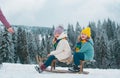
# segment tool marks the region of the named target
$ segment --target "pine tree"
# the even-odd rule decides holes
[[[17,43],[17,54],[19,58],[21,63],[24,64],[25,64],[29,63],[28,54],[27,43],[26,38],[26,34],[25,30],[21,29],[23,28],[18,28],[18,36],[17,40],[18,38]]]
[[[79,22],[77,22],[76,25],[75,33],[76,37],[75,38],[77,43],[77,39],[80,34],[81,30],[82,30],[79,24]]]
[[[14,50],[14,58],[13,58],[15,63],[17,63],[18,58],[17,53],[17,30],[12,36],[12,40],[13,44],[14,48],[13,46]]]
[[[0,54],[2,54],[1,58],[2,56],[2,61],[5,62],[14,62],[14,58],[13,60],[14,56],[13,58],[14,54],[13,51],[14,53],[12,41],[11,38],[12,38],[10,34],[9,35],[7,31],[5,27],[4,29],[4,32],[2,32],[2,38],[1,47],[2,45],[1,49],[1,53]]]
[[[32,63],[36,63],[36,61],[35,57],[37,53],[36,51],[37,51],[35,47],[36,47],[35,43],[35,39],[31,31],[29,32],[27,32],[27,39],[26,37],[27,41],[27,43],[28,53],[29,51],[28,56],[31,64]]]
[[[2,32],[3,34],[1,27],[0,28],[0,64],[2,64],[4,53],[2,45],[3,41],[3,39]]]
[[[74,47],[76,43],[76,37],[75,32],[73,27],[74,26],[69,24],[68,26],[67,33],[69,42],[71,47]]]
[[[96,29],[96,26],[94,22],[91,22],[91,24],[90,22],[88,26],[91,28],[91,34],[92,32],[91,36],[93,40],[94,41],[95,41],[96,31],[97,27]]]
[[[120,26],[118,24],[117,27],[117,31],[114,32],[118,32],[115,34],[117,35],[117,39],[120,40],[120,34],[119,36],[120,30]]]
[[[102,68],[108,68],[106,67],[110,64],[107,62],[109,58],[109,53],[110,51],[108,49],[108,45],[106,41],[105,35],[106,34],[102,33],[97,37],[96,36],[95,43],[95,47],[94,45],[95,51],[95,59],[97,62],[97,67]]]
[[[112,60],[110,66],[111,64],[111,68],[120,68],[120,58],[119,60],[120,56],[120,46],[119,48],[120,44],[120,40],[116,39],[116,40],[111,41],[109,47],[110,45],[111,52],[112,52],[111,56]]]
[[[104,21],[103,24],[103,29],[105,29],[109,40],[113,40],[116,36],[116,33],[114,31],[116,30],[115,25],[114,21],[113,23],[109,18],[108,21]],[[111,31],[112,31],[112,32],[111,33]]]

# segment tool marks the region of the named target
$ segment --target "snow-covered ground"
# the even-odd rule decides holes
[[[86,69],[84,70],[91,72],[87,75],[82,74],[78,74],[62,73],[56,73],[44,72],[40,74],[39,73],[35,71],[34,66],[36,65],[29,65],[15,64],[7,63],[3,63],[3,64],[0,68],[0,78],[120,78],[120,69]],[[68,68],[64,68],[58,67],[55,69],[66,69]]]

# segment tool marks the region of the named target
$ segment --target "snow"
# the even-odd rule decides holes
[[[35,65],[31,64],[23,64],[25,65],[21,64],[17,64],[7,63],[3,63],[1,67],[0,65],[0,78],[120,78],[120,69],[91,69],[93,68],[89,69],[88,68],[83,70],[91,72],[87,75],[82,74],[78,74],[62,73],[58,73],[44,72],[40,74],[37,72],[36,71],[34,68]],[[68,68],[60,67],[55,68],[58,69],[65,69],[65,70]]]

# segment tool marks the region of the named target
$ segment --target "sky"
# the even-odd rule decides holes
[[[114,21],[118,23],[120,23],[120,0],[0,0],[0,6],[5,16],[10,23],[10,24],[15,25],[22,25],[37,26],[41,26],[52,27],[53,25],[55,26],[62,25],[67,28],[68,24],[72,24],[75,26],[77,21],[82,27],[87,26],[89,22],[96,22],[96,24],[98,20],[103,20],[109,18]]]

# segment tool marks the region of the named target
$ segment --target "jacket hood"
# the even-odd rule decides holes
[[[59,37],[56,39],[62,39],[63,38],[68,37],[66,33],[64,32],[62,33],[61,33]]]
[[[94,45],[93,40],[91,37],[88,41],[91,45]]]

